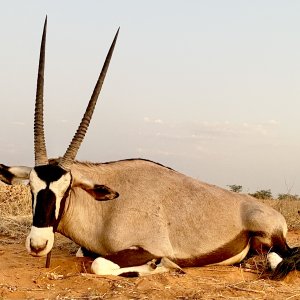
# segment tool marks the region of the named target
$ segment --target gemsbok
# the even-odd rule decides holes
[[[88,128],[113,52],[119,31],[115,35],[83,118],[64,156],[57,159],[48,159],[45,145],[43,113],[43,94],[47,17],[44,24],[40,53],[34,119],[34,145],[35,163],[34,167],[0,165],[0,180],[12,185],[15,180],[28,180],[31,189],[33,218],[31,230],[26,240],[26,248],[32,256],[48,256],[54,244],[54,233],[58,232],[74,241],[83,248],[98,255],[92,265],[92,271],[97,274],[106,275],[139,276],[172,270],[182,271],[182,267],[196,267],[212,264],[231,265],[242,261],[250,250],[268,252],[273,278],[283,278],[289,271],[300,268],[300,248],[290,248],[286,242],[287,226],[285,219],[279,212],[248,195],[235,193],[194,179],[162,165],[145,159],[132,159],[103,163],[77,162],[75,158]]]

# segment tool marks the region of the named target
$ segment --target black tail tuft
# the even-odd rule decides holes
[[[277,280],[283,279],[287,276],[289,272],[296,270],[300,270],[300,247],[296,247],[291,249],[291,254],[283,259],[278,265],[274,271],[271,277],[272,279]]]

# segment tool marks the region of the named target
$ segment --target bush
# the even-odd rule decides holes
[[[287,193],[283,194],[278,194],[278,195],[277,199],[280,200],[300,200],[300,197],[297,195],[296,194],[294,195]]]
[[[270,199],[272,198],[272,194],[270,189],[268,190],[261,190],[254,192],[256,193],[250,194],[248,194],[256,198],[261,199]]]
[[[226,185],[228,186],[230,191],[238,193],[242,192],[243,187],[240,185]]]

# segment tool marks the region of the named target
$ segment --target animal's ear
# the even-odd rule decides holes
[[[87,192],[97,200],[99,201],[103,201],[112,200],[118,197],[119,195],[119,194],[108,187],[104,185],[93,185],[95,186],[91,189],[85,189],[86,191]]]
[[[11,167],[1,164],[0,165],[0,180],[10,185],[21,183],[25,180],[28,180],[32,168],[25,166],[17,166]]]
[[[72,186],[75,187],[79,187],[81,188],[91,195],[95,200],[102,201],[112,200],[118,197],[119,195],[117,192],[104,185],[99,185],[89,180],[81,178],[76,177],[74,178],[73,176],[73,182]]]

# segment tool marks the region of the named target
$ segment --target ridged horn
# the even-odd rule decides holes
[[[100,74],[91,97],[84,115],[78,128],[64,156],[60,159],[59,166],[65,170],[69,171],[74,161],[81,144],[84,138],[91,120],[97,101],[99,95],[106,75],[109,65],[114,50],[120,27],[116,33],[107,55]]]
[[[42,39],[41,43],[40,52],[38,72],[37,84],[35,105],[34,126],[34,144],[35,162],[35,166],[48,164],[45,141],[44,131],[43,108],[44,81],[45,56],[46,35],[47,25],[47,16],[46,16],[44,24]]]

